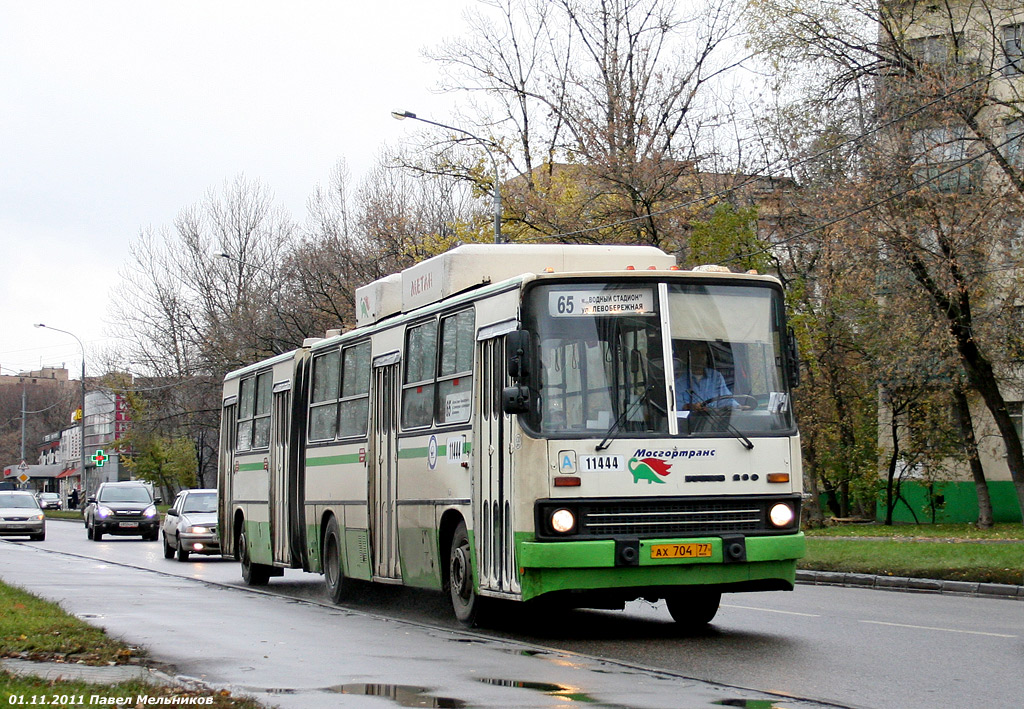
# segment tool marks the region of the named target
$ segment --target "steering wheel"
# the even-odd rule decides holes
[[[744,394],[733,394],[731,395],[724,395],[712,397],[700,402],[700,405],[707,406],[714,403],[714,402],[726,400],[733,400],[738,402],[743,401],[750,402],[749,408],[756,409],[759,403],[757,398],[755,396]],[[714,407],[718,409],[722,407]],[[742,406],[746,404],[741,404]]]

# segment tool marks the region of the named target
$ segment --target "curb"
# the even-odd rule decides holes
[[[182,680],[173,678],[161,670],[150,666],[130,664],[122,665],[91,665],[72,663],[36,661],[13,658],[2,658],[0,662],[0,668],[16,675],[38,677],[49,681],[66,680],[76,680],[91,684],[104,683],[115,684],[132,680],[142,680],[166,686],[182,686]]]
[[[882,576],[863,574],[805,570],[797,570],[796,575],[797,583],[812,585],[825,585],[879,589],[883,590],[962,595],[986,598],[999,598],[1024,601],[1024,586],[988,583]]]

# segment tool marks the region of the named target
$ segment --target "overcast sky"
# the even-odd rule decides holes
[[[462,32],[462,13],[474,0],[151,1],[0,0],[0,256],[4,265],[0,288],[0,373],[64,365],[76,379],[81,368],[80,347],[69,335],[32,327],[39,322],[74,333],[85,343],[89,375],[100,374],[97,354],[116,343],[107,339],[108,297],[129,244],[143,228],[170,225],[178,212],[239,175],[262,181],[298,221],[304,217],[306,200],[317,183],[326,183],[337,160],[345,158],[356,181],[371,167],[384,143],[397,143],[413,126],[390,120],[389,111],[400,108],[443,122],[452,115],[455,97],[435,94],[436,67],[420,57],[421,50]]]

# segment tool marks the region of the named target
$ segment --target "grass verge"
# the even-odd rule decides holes
[[[81,662],[92,665],[124,664],[144,656],[144,652],[107,637],[103,631],[64,612],[57,604],[41,599],[15,587],[0,582],[0,606],[4,611],[0,616],[0,656],[44,661]]]
[[[82,521],[83,517],[81,510],[53,510],[51,509],[44,512],[47,519],[58,519]]]
[[[969,524],[897,524],[888,526],[876,523],[835,525],[804,532],[809,537],[864,537],[906,539],[935,539],[1024,541],[1024,524],[997,524],[989,529],[981,529]]]
[[[39,598],[0,580],[0,657],[60,663],[96,665],[145,664],[146,651],[107,637],[103,631],[65,612],[56,604]],[[255,701],[221,692],[196,692],[177,686],[169,687],[137,680],[111,684],[92,684],[75,680],[52,680],[23,676],[0,670],[0,700],[11,706],[41,704],[52,707],[76,707],[113,703],[105,700],[115,698],[129,698],[125,706],[137,706],[140,697],[191,697],[192,704],[220,709],[257,709],[261,706]]]
[[[807,554],[798,564],[800,569],[871,574],[878,575],[1020,585],[1024,584],[1024,528],[1020,525],[998,525],[990,530],[980,530],[970,525],[905,525],[886,527],[881,524],[836,526],[807,532]]]

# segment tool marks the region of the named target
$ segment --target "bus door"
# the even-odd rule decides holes
[[[502,391],[506,384],[505,340],[502,335],[479,341],[479,354],[480,370],[478,400],[480,404],[477,432],[477,439],[474,443],[478,461],[476,487],[478,493],[474,511],[481,588],[499,592],[518,592],[519,586],[515,568],[512,509],[513,480],[509,417],[502,411]]]
[[[284,381],[274,384],[273,394],[269,470],[269,491],[270,527],[272,539],[273,562],[283,564],[290,564],[290,527],[288,517],[288,491],[287,487],[290,417],[291,381]]]
[[[222,556],[230,556],[235,553],[232,529],[234,466],[234,457],[236,445],[237,425],[237,397],[233,396],[224,401],[223,407],[218,470],[218,486],[219,490],[218,503],[218,525]]]
[[[373,410],[371,439],[373,460],[370,466],[370,521],[375,580],[399,580],[401,576],[398,548],[397,519],[397,457],[398,453],[397,436],[399,403],[398,399],[399,353],[395,352],[377,358],[374,362]]]

